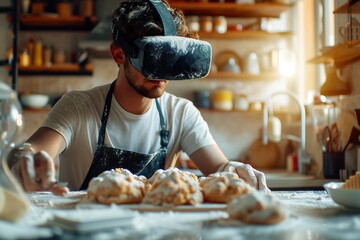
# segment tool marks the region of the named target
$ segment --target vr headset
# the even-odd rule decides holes
[[[164,36],[150,36],[138,38],[131,44],[127,42],[122,35],[116,28],[114,23],[112,23],[112,32],[117,44],[122,47],[128,56],[133,67],[139,71],[145,77],[154,80],[186,80],[202,78],[209,74],[211,63],[211,45],[207,42],[190,38],[176,36],[176,26],[170,13],[161,0],[148,0],[160,16],[164,30]]]

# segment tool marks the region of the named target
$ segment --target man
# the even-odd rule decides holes
[[[64,95],[60,101],[55,105],[42,125],[25,143],[15,148],[9,156],[9,165],[26,191],[49,190],[57,194],[64,194],[69,190],[55,182],[54,160],[58,155],[60,161],[59,180],[68,182],[71,190],[86,189],[90,180],[102,172],[117,167],[127,168],[133,173],[150,177],[157,169],[173,167],[181,150],[187,153],[201,171],[206,175],[218,171],[233,171],[253,186],[264,191],[268,191],[264,174],[245,164],[228,161],[213,139],[206,123],[199,112],[190,101],[175,96],[164,91],[170,80],[187,79],[202,77],[206,75],[210,66],[211,49],[205,42],[190,38],[182,11],[175,9],[171,9],[165,1],[147,0],[124,0],[113,13],[112,31],[113,39],[110,49],[114,61],[119,67],[118,77],[112,83],[85,91],[74,91]]]

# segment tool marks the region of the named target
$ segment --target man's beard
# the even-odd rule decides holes
[[[148,89],[144,86],[136,86],[134,82],[130,76],[131,76],[129,73],[129,69],[132,67],[129,61],[127,60],[126,59],[124,66],[125,79],[134,90],[141,95],[148,98],[156,98],[160,97],[163,93],[164,91],[159,89],[159,88]]]

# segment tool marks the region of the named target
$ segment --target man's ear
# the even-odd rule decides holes
[[[124,64],[125,62],[125,53],[123,49],[117,46],[113,43],[112,43],[110,47],[110,50],[112,57],[117,64]]]

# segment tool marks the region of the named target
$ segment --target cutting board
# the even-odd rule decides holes
[[[161,206],[149,204],[116,204],[117,209],[118,208],[137,211],[140,212],[168,212],[172,211],[173,212],[198,212],[221,211],[226,211],[227,204],[217,203],[200,203],[202,204],[190,205],[165,205]],[[77,209],[107,209],[112,207],[112,205],[101,204],[97,203],[91,202],[87,199],[84,199],[77,204]]]
[[[267,145],[263,144],[261,139],[258,139],[253,142],[248,151],[249,163],[252,167],[260,169],[268,169],[275,168],[277,167],[280,160],[280,151],[279,147],[276,143],[269,141]]]

